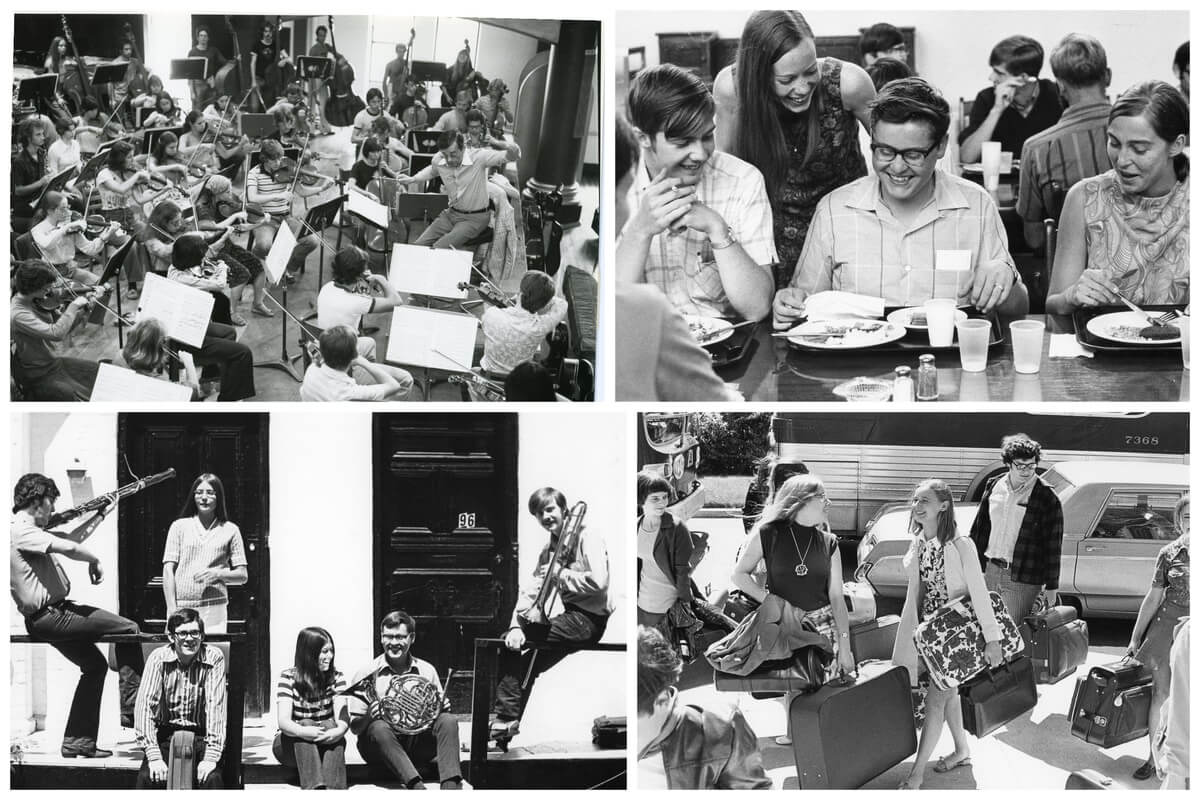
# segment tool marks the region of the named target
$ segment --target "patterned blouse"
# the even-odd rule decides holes
[[[1190,568],[1190,536],[1181,536],[1180,538],[1164,546],[1158,555],[1151,586],[1164,588],[1164,600],[1185,609],[1190,609],[1190,592],[1189,588]]]
[[[1105,280],[1115,284],[1128,299],[1137,304],[1162,304],[1185,303],[1189,301],[1189,178],[1177,183],[1172,191],[1164,197],[1147,198],[1124,194],[1112,169],[1104,174],[1082,181],[1087,269],[1102,270]]]
[[[292,699],[292,719],[297,722],[311,721],[319,723],[333,720],[334,715],[333,700],[334,696],[345,689],[347,685],[343,673],[336,670],[334,679],[318,698],[308,698],[300,694],[295,683],[295,668],[288,668],[282,671],[277,686],[277,699]]]
[[[932,539],[924,539],[920,545],[919,573],[923,588],[923,597],[921,607],[921,619],[928,619],[948,602],[944,561],[944,547],[936,537]]]

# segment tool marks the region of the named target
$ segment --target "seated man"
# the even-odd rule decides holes
[[[896,27],[887,23],[876,23],[865,29],[862,34],[858,43],[864,67],[869,67],[882,58],[890,58],[902,62],[907,62],[908,56],[908,48],[901,31]]]
[[[144,750],[144,758],[137,778],[136,789],[149,789],[166,783],[173,738],[179,733],[188,732],[194,736],[194,788],[219,789],[224,787],[218,767],[225,743],[227,721],[226,670],[225,658],[219,649],[204,643],[204,625],[196,609],[180,608],[168,618],[166,627],[170,643],[152,653],[147,660],[144,676],[136,697],[135,722],[138,743]]]
[[[1072,33],[1065,36],[1051,54],[1050,63],[1060,92],[1067,106],[1056,124],[1027,139],[1020,153],[1020,173],[1016,209],[1024,224],[1024,237],[1028,245],[1037,249],[1045,243],[1044,220],[1048,217],[1058,220],[1067,190],[1083,179],[1102,174],[1110,168],[1106,137],[1108,117],[1111,107],[1106,95],[1111,78],[1104,48],[1098,40],[1085,34]]]
[[[469,91],[463,90],[456,93],[454,106],[443,113],[432,126],[432,130],[447,132],[465,132],[467,128],[467,122],[466,115],[472,104],[472,97]]]
[[[638,643],[637,734],[639,789],[772,789],[772,783],[765,772],[756,736],[738,708],[704,708],[679,702],[677,683],[681,674],[682,662],[659,630],[639,626]]]
[[[506,308],[490,306],[483,313],[481,322],[484,338],[484,349],[480,365],[487,378],[502,381],[519,363],[532,359],[545,339],[566,316],[569,307],[564,297],[556,296],[554,280],[544,272],[530,271],[523,276],[520,285],[519,302]]]
[[[17,128],[16,140],[20,148],[12,158],[10,179],[11,183],[10,206],[14,233],[23,233],[31,227],[35,211],[33,204],[53,176],[46,174],[44,145],[46,140],[46,131],[41,118],[36,116],[23,119]]]
[[[397,180],[403,184],[427,181],[435,177],[442,178],[443,192],[449,196],[449,204],[413,244],[445,249],[460,248],[486,230],[491,217],[488,198],[488,172],[490,168],[502,166],[508,161],[520,158],[520,148],[515,142],[506,144],[504,149],[466,149],[464,134],[452,132],[442,132],[438,138],[438,152],[430,165],[411,176],[402,176]]]
[[[832,191],[820,200],[790,286],[779,290],[774,301],[774,324],[777,329],[789,328],[804,315],[803,300],[816,292],[834,289],[882,297],[886,306],[913,306],[935,297],[956,299],[986,312],[996,309],[1009,316],[1023,315],[1028,310],[1028,295],[1008,251],[1000,214],[988,193],[978,185],[936,169],[936,162],[945,151],[950,120],[948,105],[937,90],[921,78],[906,78],[887,83],[871,105],[871,130],[874,173]]]
[[[351,142],[356,145],[361,143],[369,137],[372,123],[375,119],[383,118],[388,120],[390,125],[394,128],[400,123],[384,111],[382,92],[377,88],[371,88],[366,94],[366,107],[357,113],[353,121],[354,126],[351,136]]]
[[[261,145],[261,162],[250,170],[246,178],[245,195],[248,202],[259,205],[269,219],[255,230],[252,252],[261,259],[266,259],[279,228],[291,214],[292,204],[295,197],[307,197],[319,194],[325,189],[325,184],[320,182],[310,186],[298,181],[294,185],[277,181],[273,174],[281,166],[284,153],[282,145],[278,141],[264,140]],[[294,282],[308,255],[319,246],[316,234],[302,232],[286,266],[286,275],[284,279],[289,284]]]
[[[769,314],[774,283],[771,266],[776,259],[771,208],[761,174],[754,167],[727,153],[714,151],[715,107],[712,95],[702,81],[692,73],[669,63],[638,72],[628,93],[628,113],[641,154],[628,202],[635,210],[620,235],[617,247],[617,280],[656,285],[681,313],[760,320]]]
[[[383,653],[368,666],[355,675],[351,682],[352,688],[366,677],[375,680],[375,696],[381,699],[393,694],[391,684],[396,677],[413,673],[431,682],[442,698],[441,710],[428,730],[413,735],[397,734],[385,720],[375,716],[377,706],[369,706],[355,693],[350,694],[351,731],[357,736],[359,752],[368,765],[389,769],[409,789],[425,789],[424,783],[414,763],[436,760],[441,789],[463,789],[458,724],[452,715],[437,672],[433,665],[411,654],[416,635],[416,622],[404,611],[393,611],[384,617],[379,627]]]
[[[403,384],[394,377],[388,368],[375,364],[357,353],[357,330],[344,325],[338,325],[323,331],[319,339],[320,361],[315,360],[307,369],[299,391],[301,400],[310,402],[331,401],[380,401],[404,398],[411,389],[412,381]],[[351,374],[352,367],[365,372],[372,382],[368,385],[360,385]]]
[[[15,354],[12,363],[14,376],[25,390],[27,400],[68,402],[89,400],[98,370],[97,361],[60,356],[55,353],[53,343],[63,341],[81,319],[80,313],[92,303],[88,297],[82,296],[73,299],[61,314],[44,308],[48,295],[56,295],[60,279],[55,269],[43,261],[29,261],[18,265],[14,279],[14,293],[10,302],[10,335]]]
[[[519,732],[519,724],[537,677],[576,650],[568,645],[584,645],[598,642],[603,635],[614,606],[610,596],[608,556],[603,533],[583,527],[569,551],[560,553],[556,576],[558,592],[563,606],[561,613],[546,620],[550,608],[536,608],[535,603],[568,516],[568,503],[563,493],[551,486],[534,491],[528,502],[528,511],[549,534],[534,563],[535,568],[521,588],[505,640],[506,649],[501,653],[494,711],[496,715],[488,734],[503,747]],[[552,643],[569,646],[539,651],[523,649],[527,641],[537,643]]]

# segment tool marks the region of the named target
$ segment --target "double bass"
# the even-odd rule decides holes
[[[354,71],[346,59],[337,51],[333,15],[327,16],[330,40],[330,46],[335,58],[335,65],[331,82],[331,95],[325,106],[325,117],[329,124],[341,127],[353,125],[355,116],[366,107],[365,102],[353,92]]]
[[[214,86],[218,96],[225,95],[231,98],[240,97],[243,89],[248,83],[243,71],[246,67],[243,63],[238,36],[233,26],[230,15],[224,15],[225,26],[231,38],[233,57],[218,69],[214,77]]]
[[[61,19],[64,36],[71,48],[74,64],[74,69],[68,70],[64,68],[59,78],[59,85],[60,89],[72,103],[77,113],[82,111],[82,98],[91,97],[99,103],[99,98],[91,83],[76,44],[65,14],[61,14]]]

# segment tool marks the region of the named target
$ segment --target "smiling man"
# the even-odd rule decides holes
[[[758,321],[769,313],[773,282],[771,265],[776,259],[771,210],[762,177],[756,168],[727,153],[715,151],[715,105],[711,93],[695,75],[671,64],[665,64],[639,72],[628,93],[628,115],[641,152],[628,202],[634,211],[618,239],[618,279],[658,286],[681,312],[712,317],[739,317]]]
[[[952,298],[986,312],[996,309],[1010,316],[1026,313],[1029,297],[1008,251],[1000,215],[991,197],[978,185],[936,169],[937,160],[945,153],[950,118],[948,104],[937,90],[921,78],[890,81],[871,104],[871,147],[874,173],[832,191],[820,201],[790,286],[778,291],[773,306],[775,328],[788,328],[804,315],[803,301],[813,293],[831,289],[855,292],[883,298],[886,306],[913,306],[933,298]]]

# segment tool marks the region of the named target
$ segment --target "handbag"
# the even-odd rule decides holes
[[[1037,700],[1033,663],[1027,656],[1022,655],[998,667],[984,670],[960,685],[958,691],[960,698],[964,728],[977,737],[985,736],[1035,707]]]
[[[928,668],[934,684],[941,688],[953,688],[986,668],[987,664],[984,655],[985,640],[983,631],[969,597],[963,597],[950,602],[916,627],[913,636],[917,651]],[[1021,634],[998,593],[990,591],[989,596],[993,612],[1001,630],[1000,644],[1003,660],[1008,661],[1023,653],[1024,643]]]
[[[627,716],[612,717],[608,716],[595,717],[592,728],[592,741],[599,749],[625,749],[627,740]]]

